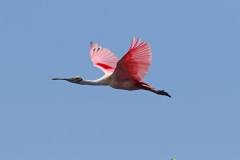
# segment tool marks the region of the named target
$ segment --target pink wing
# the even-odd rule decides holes
[[[90,42],[90,57],[92,62],[94,66],[100,69],[106,74],[113,73],[116,67],[118,60],[116,56],[109,50],[105,48],[102,47],[96,43]]]
[[[131,79],[139,81],[143,81],[143,79],[148,70],[151,63],[152,56],[151,49],[149,44],[145,42],[141,42],[140,39],[137,39],[133,38],[131,45],[127,53],[120,59],[114,72],[114,75],[116,79],[121,80],[126,80]]]

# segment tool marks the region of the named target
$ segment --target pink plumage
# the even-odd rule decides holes
[[[117,57],[109,50],[105,48],[102,47],[96,43],[91,42],[90,45],[90,57],[92,62],[94,66],[98,67],[100,69],[106,74],[114,72],[116,65],[118,61]]]
[[[145,90],[150,91],[156,94],[171,97],[168,93],[163,90],[158,90],[153,87],[149,84],[144,81],[144,77],[148,71],[152,58],[152,54],[151,49],[149,44],[145,42],[138,39],[133,38],[130,47],[125,55],[118,61],[117,57],[108,49],[102,47],[96,43],[90,42],[90,57],[93,64],[95,66],[102,70],[106,74],[99,79],[93,80],[85,80],[79,76],[70,78],[53,78],[53,80],[64,80],[82,85],[106,85],[110,86],[115,89],[134,90],[142,89]]]
[[[114,72],[115,75],[117,79],[122,80],[133,79],[139,81],[143,81],[143,79],[145,75],[148,71],[149,67],[151,63],[152,56],[151,49],[149,44],[145,42],[141,42],[140,39],[137,39],[133,38],[131,45],[127,53],[120,59]]]

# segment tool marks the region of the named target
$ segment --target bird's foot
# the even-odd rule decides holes
[[[158,90],[157,89],[156,94],[160,95],[169,96],[167,97],[171,98],[171,95],[166,92],[167,91],[162,90]]]

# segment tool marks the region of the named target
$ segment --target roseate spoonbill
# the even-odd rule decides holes
[[[147,43],[138,39],[133,38],[130,47],[125,55],[119,60],[109,49],[101,47],[100,45],[96,43],[90,42],[90,57],[92,62],[94,66],[102,70],[105,74],[100,78],[96,80],[85,80],[78,76],[70,78],[54,78],[51,80],[65,80],[69,82],[78,84],[83,85],[106,85],[110,86],[115,89],[134,90],[142,89],[145,90],[150,91],[157,94],[166,96],[171,97],[168,93],[163,90],[158,90],[153,87],[149,84],[143,81],[143,79],[149,68],[151,61],[152,55],[150,45]]]

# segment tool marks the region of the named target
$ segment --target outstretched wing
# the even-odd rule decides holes
[[[94,66],[100,69],[106,74],[113,73],[116,67],[118,60],[116,56],[109,50],[105,48],[102,47],[96,43],[90,42],[90,57],[92,62]]]
[[[145,75],[148,71],[149,67],[151,63],[152,55],[150,45],[147,43],[138,39],[133,38],[131,45],[127,53],[120,59],[114,72],[114,78],[120,81],[123,80],[127,80],[131,79],[139,81],[143,81],[143,79]]]

